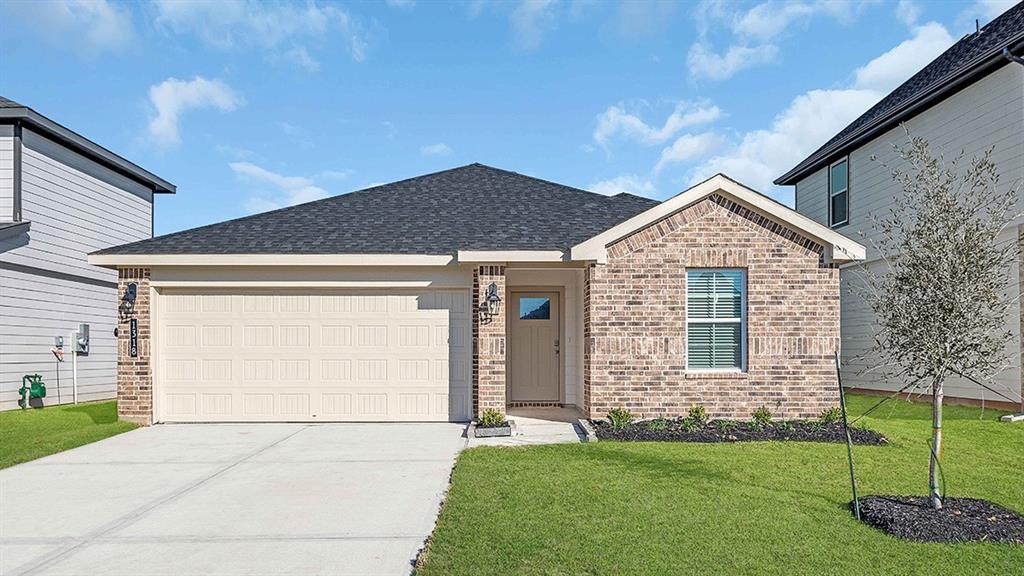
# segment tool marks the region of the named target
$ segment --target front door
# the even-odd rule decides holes
[[[515,402],[559,402],[560,358],[559,325],[559,293],[538,291],[520,292],[513,291],[510,315],[510,338],[508,374],[510,385],[510,401]]]

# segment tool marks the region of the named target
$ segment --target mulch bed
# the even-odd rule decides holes
[[[616,429],[606,420],[592,420],[597,437],[602,440],[641,441],[698,442],[708,443],[721,442],[768,441],[846,442],[842,423],[828,423],[812,420],[797,420],[773,422],[765,426],[750,422],[726,420],[713,420],[702,425],[685,418],[674,419],[637,421],[622,429]],[[878,445],[887,443],[886,438],[877,432],[861,428],[852,428],[850,432],[854,444]]]
[[[962,542],[991,542],[1024,544],[1024,516],[988,501],[970,498],[945,498],[941,509],[935,510],[929,508],[927,497],[907,496],[869,496],[860,499],[861,517],[864,522],[889,534],[905,539],[923,542],[957,543]],[[853,501],[849,507],[853,511]]]

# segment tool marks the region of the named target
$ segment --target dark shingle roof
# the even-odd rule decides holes
[[[811,155],[774,182],[778,185],[793,184],[805,174],[871,137],[881,130],[885,130],[919,111],[921,105],[931,102],[930,97],[935,97],[957,88],[963,83],[998,66],[1011,63],[1000,55],[1004,47],[1019,51],[1024,40],[1024,2],[1020,2],[982,28],[979,33],[972,33],[964,37],[859,117]]]
[[[26,107],[5,97],[0,96],[0,108],[24,108]]]
[[[103,250],[98,254],[453,254],[459,250],[547,250],[568,248],[654,206],[659,202],[627,194],[606,196],[478,164],[473,164],[286,208],[175,233]]]

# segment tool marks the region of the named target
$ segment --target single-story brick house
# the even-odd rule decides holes
[[[839,344],[839,265],[864,258],[863,246],[720,174],[661,203],[628,194],[605,196],[478,164],[474,164],[304,204],[93,252],[89,262],[118,270],[122,303],[119,330],[118,395],[120,416],[143,423],[185,421],[462,421],[491,407],[503,411],[522,406],[570,406],[593,418],[619,406],[645,417],[680,414],[699,402],[714,416],[744,418],[762,404],[781,417],[813,416],[838,401],[833,356]]]

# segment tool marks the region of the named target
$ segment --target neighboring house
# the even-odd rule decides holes
[[[1020,189],[1024,180],[1024,67],[1002,56],[1004,47],[1019,56],[1024,50],[1024,3],[1017,5],[978,31],[963,38],[774,183],[795,186],[796,210],[822,224],[856,238],[863,234],[867,244],[878,235],[869,218],[871,214],[884,216],[901,190],[882,163],[899,164],[892,145],[907,143],[903,122],[913,135],[928,139],[935,153],[942,152],[948,160],[964,150],[968,159],[994,147],[993,159],[1000,173],[999,187]],[[871,351],[875,320],[868,303],[856,293],[857,270],[842,270],[842,345],[844,383],[850,386],[878,390],[897,390],[905,384],[897,379],[881,377],[882,371],[864,373],[881,362]],[[1015,335],[1009,350],[1014,365],[999,376],[996,388],[1012,402],[969,382],[956,379],[945,386],[946,397],[1011,403],[1022,401],[1021,328],[1023,318],[1019,305],[1014,303],[1006,329]],[[875,250],[869,250],[865,264],[873,270],[882,270],[882,262]],[[1024,236],[1021,226],[1014,226],[1001,240],[1014,243]],[[1020,266],[1015,266],[1014,283],[1006,288],[1012,295],[1020,292]]]
[[[16,408],[24,375],[41,374],[47,388],[47,398],[33,405],[72,402],[76,374],[79,401],[112,398],[116,392],[117,343],[113,332],[117,324],[117,273],[88,264],[87,253],[110,246],[152,237],[153,193],[174,193],[173,185],[24,106],[0,96],[0,409]],[[88,349],[75,356],[74,336],[82,325],[88,325]],[[64,338],[64,363],[59,366],[52,349],[58,336]]]
[[[339,196],[94,252],[89,262],[119,270],[122,298],[134,299],[132,312],[122,321],[118,380],[120,416],[137,421],[303,421],[466,420],[488,408],[504,411],[521,406],[571,406],[592,417],[622,406],[643,417],[682,414],[699,402],[717,417],[747,418],[762,404],[781,417],[810,417],[838,401],[833,355],[839,344],[839,265],[863,258],[861,245],[719,174],[662,203],[626,194],[609,197],[478,164],[474,164]]]

